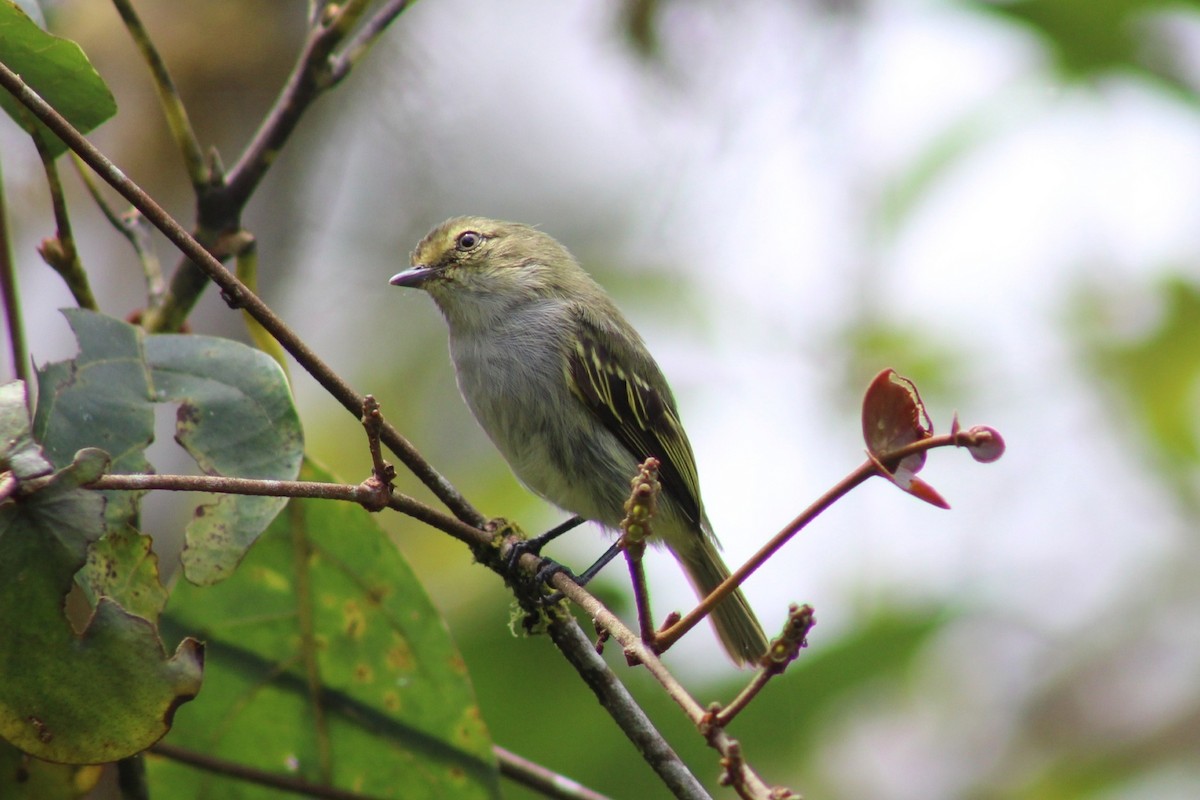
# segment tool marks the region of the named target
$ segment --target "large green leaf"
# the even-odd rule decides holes
[[[57,468],[69,464],[75,452],[87,446],[105,450],[112,458],[111,471],[118,474],[151,472],[144,451],[154,437],[153,391],[145,361],[140,330],[119,320],[89,311],[74,309],[63,311],[79,343],[79,356],[69,361],[48,364],[38,370],[39,398],[34,421],[34,437]],[[108,519],[114,528],[135,521],[138,495],[131,492],[105,492]]]
[[[265,353],[230,340],[190,335],[157,335],[146,340],[146,351],[158,400],[179,402],[175,439],[187,449],[205,473],[249,478],[293,480],[300,469],[303,451],[302,431],[285,376],[277,363]],[[185,574],[194,583],[209,584],[227,577],[245,552],[287,502],[285,498],[247,496],[224,494],[199,507],[187,529],[187,540],[182,558]]]
[[[199,691],[202,667],[202,647],[192,639],[185,640],[171,658],[166,657],[153,625],[106,598],[100,600],[85,628],[77,633],[63,614],[64,601],[89,547],[105,530],[103,499],[98,493],[77,488],[101,475],[108,461],[100,451],[81,451],[75,462],[42,481],[43,485],[26,484],[22,493],[0,505],[0,635],[0,735],[20,749],[42,759],[66,763],[96,763],[112,761],[142,750],[166,733],[176,708]]]
[[[48,474],[53,471],[53,466],[43,455],[41,449],[32,438],[26,387],[22,381],[14,381],[0,386],[0,471],[11,470],[18,479],[27,479]]]
[[[153,438],[153,405],[157,402],[179,402],[175,439],[190,453],[204,473],[234,477],[285,480],[296,478],[303,450],[302,431],[283,372],[269,356],[235,341],[197,336],[167,335],[144,337],[139,328],[88,310],[64,310],[79,343],[79,356],[69,361],[50,364],[38,370],[40,392],[33,433],[55,465],[62,466],[78,448],[97,447],[111,453],[113,473],[140,473],[152,471],[143,453]],[[222,495],[197,507],[188,530],[184,561],[185,572],[192,581],[210,583],[227,576],[286,501],[280,498]],[[118,536],[125,536],[129,525],[137,526],[138,493],[107,491],[109,528]],[[143,544],[126,537],[111,557],[144,567],[139,573],[149,577]],[[95,593],[112,594],[94,573],[82,582]],[[117,574],[107,587],[121,585],[128,576]],[[144,593],[155,591],[147,582]]]
[[[107,86],[76,43],[47,33],[16,4],[10,0],[0,0],[0,60],[80,131],[87,132],[117,113],[115,101]],[[37,121],[8,92],[0,90],[0,107],[27,130],[37,130],[55,156],[65,152],[66,146],[41,123]]]
[[[429,798],[497,798],[498,779],[487,731],[481,719],[463,661],[421,585],[370,514],[353,504],[297,499],[273,523],[230,579],[214,587],[176,586],[164,617],[164,625],[205,638],[209,659],[204,698],[182,712],[167,742],[222,759],[378,797]],[[153,786],[169,797],[272,798],[274,791],[155,758],[148,763]],[[311,480],[331,480],[326,472],[307,464],[302,477]]]

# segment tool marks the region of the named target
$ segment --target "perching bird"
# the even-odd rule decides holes
[[[424,237],[411,255],[411,268],[390,278],[391,285],[422,288],[432,297],[448,322],[451,354],[461,392],[473,414],[523,484],[556,506],[617,531],[632,479],[647,456],[659,459],[662,490],[652,528],[682,565],[698,595],[705,596],[729,575],[703,507],[692,449],[680,423],[672,392],[641,338],[604,291],[557,240],[531,226],[476,217],[456,217],[441,224]],[[767,649],[767,639],[740,589],[716,606],[711,617],[724,648],[738,665],[757,660]]]

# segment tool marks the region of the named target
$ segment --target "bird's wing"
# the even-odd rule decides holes
[[[580,321],[578,338],[567,355],[567,371],[572,391],[617,439],[632,453],[639,463],[652,456],[660,461],[659,477],[664,489],[675,501],[689,520],[699,528],[703,526],[703,514],[699,498],[699,485],[692,450],[677,416],[673,399],[657,366],[647,356],[638,357],[633,345],[620,336],[601,336],[597,326],[585,318]]]

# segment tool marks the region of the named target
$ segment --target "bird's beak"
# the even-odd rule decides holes
[[[409,269],[395,275],[388,281],[391,285],[396,286],[420,288],[425,282],[436,274],[436,270],[426,265],[415,265]]]

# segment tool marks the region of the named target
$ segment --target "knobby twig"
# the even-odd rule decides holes
[[[395,468],[383,458],[380,445],[380,438],[383,427],[383,419],[380,405],[373,395],[368,394],[364,398],[362,414],[362,423],[368,439],[368,445],[372,460],[373,470],[373,476],[381,483],[386,486],[390,485],[395,476]]]
[[[789,609],[789,615],[783,631],[777,639],[773,640],[763,660],[764,667],[756,672],[747,686],[731,701],[723,707],[713,710],[709,725],[725,728],[775,676],[781,675],[789,664],[797,658],[801,649],[807,646],[806,636],[816,622],[813,610],[809,605],[799,606],[792,604]]]
[[[56,134],[99,175],[134,206],[180,250],[197,264],[220,287],[227,302],[233,307],[246,309],[336,400],[357,417],[361,414],[363,398],[343,380],[289,327],[259,298],[249,290],[143,190],[129,178],[4,64],[0,64],[0,84]],[[420,455],[412,444],[390,425],[385,424],[380,438],[422,483],[461,520],[481,527],[486,519],[442,476]]]
[[[657,499],[662,487],[658,480],[659,461],[651,456],[642,464],[631,484],[631,494],[625,505],[626,515],[619,524],[622,531],[621,547],[625,554],[634,593],[635,603],[642,639],[648,643],[655,643],[656,635],[643,560],[645,549],[645,541],[653,535],[652,521],[657,509]]]

